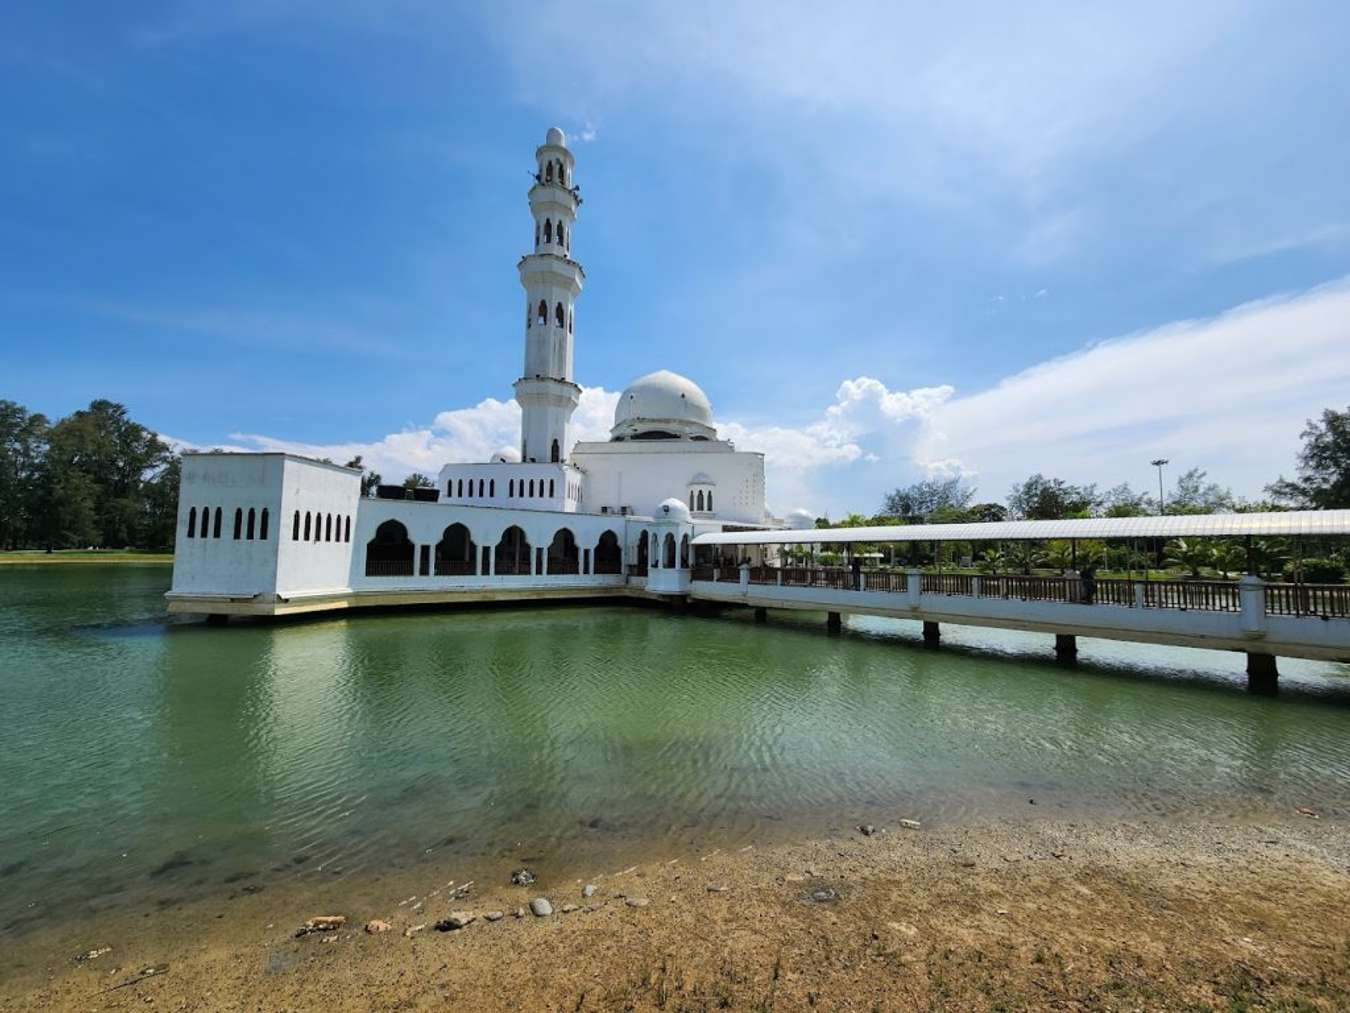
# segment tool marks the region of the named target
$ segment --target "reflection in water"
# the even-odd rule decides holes
[[[197,894],[258,888],[276,876],[340,877],[422,861],[427,854],[494,855],[518,842],[533,856],[559,855],[604,835],[684,847],[714,834],[746,837],[795,818],[843,819],[877,810],[905,811],[931,822],[1025,812],[1028,797],[1059,812],[1143,815],[1176,811],[1239,815],[1268,804],[1342,806],[1350,794],[1350,702],[1344,666],[1287,663],[1285,697],[1270,701],[1242,693],[1238,656],[1085,641],[1079,670],[1054,666],[1043,638],[997,631],[946,630],[942,651],[918,649],[916,624],[859,620],[841,637],[824,636],[820,616],[778,616],[761,626],[736,613],[696,618],[640,607],[558,606],[366,615],[220,628],[161,620],[167,568],[52,568],[8,574],[0,589],[0,646],[8,663],[0,694],[12,746],[0,755],[1,926],[21,927],[51,909],[74,911],[136,902],[171,904]]]

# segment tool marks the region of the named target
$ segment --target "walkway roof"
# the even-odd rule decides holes
[[[1003,541],[1057,539],[1114,539],[1233,536],[1313,536],[1350,535],[1350,509],[1336,510],[1154,516],[919,525],[895,525],[863,527],[704,533],[693,538],[693,545],[820,544],[932,541]]]

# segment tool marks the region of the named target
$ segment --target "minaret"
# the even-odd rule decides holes
[[[561,461],[566,452],[569,420],[579,401],[580,389],[573,381],[573,355],[574,303],[582,288],[584,270],[570,255],[573,225],[581,199],[573,178],[574,160],[561,129],[550,128],[544,144],[536,150],[537,174],[528,195],[534,223],[534,249],[519,261],[518,268],[526,304],[526,332],[523,376],[513,385],[522,412],[521,459],[525,462]]]

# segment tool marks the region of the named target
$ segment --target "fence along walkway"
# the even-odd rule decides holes
[[[1210,580],[1146,580],[1104,579],[1088,582],[1080,578],[1028,575],[987,575],[924,573],[920,579],[921,594],[984,598],[996,598],[1135,608],[1234,613],[1241,612],[1241,594],[1237,582]],[[748,584],[907,593],[910,574],[904,571],[866,570],[860,572],[861,587],[856,586],[852,572],[845,568],[763,567],[749,569]],[[1326,585],[1274,582],[1265,584],[1265,610],[1268,615],[1350,618],[1350,585]],[[697,566],[692,575],[694,581],[740,582],[740,568]]]

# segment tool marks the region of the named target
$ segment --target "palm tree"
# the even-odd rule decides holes
[[[997,574],[1008,566],[1008,555],[999,547],[991,547],[982,551],[979,558],[978,567],[982,573],[991,574]]]
[[[1030,575],[1032,569],[1044,562],[1044,553],[1039,544],[1031,541],[1020,541],[1015,543],[1009,557],[1012,564],[1019,567],[1024,575]]]
[[[1200,578],[1201,568],[1212,564],[1214,560],[1214,548],[1205,542],[1188,541],[1184,538],[1178,538],[1166,543],[1164,564],[1186,568],[1192,578]]]

